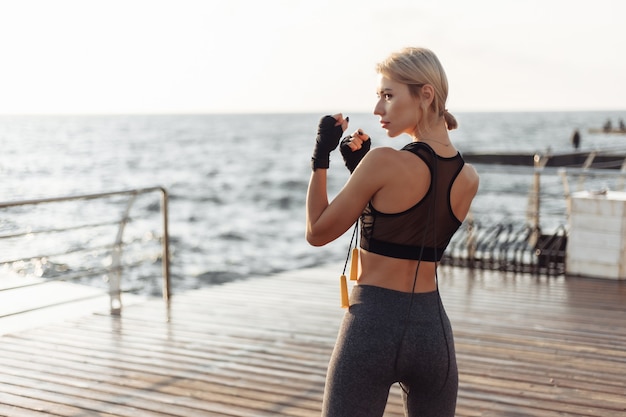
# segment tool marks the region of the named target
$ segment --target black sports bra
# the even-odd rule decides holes
[[[414,206],[400,213],[383,213],[375,209],[370,201],[361,216],[361,236],[360,245],[362,249],[381,255],[397,258],[435,262],[440,260],[452,237],[462,223],[453,213],[450,202],[450,194],[452,186],[464,165],[464,160],[460,154],[447,158],[437,155],[430,146],[422,142],[412,142],[403,147],[402,150],[412,152],[425,162],[431,174],[431,184],[425,196]]]

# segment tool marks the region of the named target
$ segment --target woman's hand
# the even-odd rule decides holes
[[[369,135],[365,134],[360,128],[353,135],[346,137],[341,141],[340,150],[346,166],[349,170],[352,173],[356,167],[371,147],[371,141]]]
[[[322,117],[319,123],[315,146],[312,158],[312,169],[328,169],[330,153],[338,146],[341,136],[348,126],[349,118],[344,118],[342,114],[337,114],[329,117],[329,115]]]

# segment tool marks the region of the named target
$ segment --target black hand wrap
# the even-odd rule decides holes
[[[352,138],[352,136],[347,136],[341,141],[340,150],[347,168],[352,173],[356,167],[363,158],[371,148],[371,139],[369,138],[363,142],[361,148],[354,151],[350,148],[348,144]]]
[[[318,132],[312,158],[312,169],[329,169],[329,157],[331,152],[338,146],[343,130],[341,125],[336,126],[337,120],[331,116],[324,116],[320,121],[318,128]]]

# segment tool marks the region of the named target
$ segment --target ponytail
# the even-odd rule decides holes
[[[444,109],[443,114],[444,119],[447,126],[448,130],[453,130],[457,128],[458,128],[458,123],[455,117],[446,109]]]

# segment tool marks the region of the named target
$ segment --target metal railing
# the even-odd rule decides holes
[[[569,230],[569,211],[571,195],[574,191],[589,190],[600,191],[604,189],[623,191],[626,187],[626,162],[618,170],[596,169],[587,167],[579,168],[566,167],[550,168],[541,163],[546,159],[536,158],[537,166],[520,171],[527,179],[528,188],[526,209],[516,215],[514,220],[481,221],[473,219],[488,219],[490,213],[473,211],[453,238],[442,260],[442,264],[481,269],[549,275],[562,275],[566,273],[566,253]],[[490,167],[482,167],[484,172]]]
[[[122,271],[146,262],[144,258],[137,260],[132,264],[124,264],[121,259],[126,246],[134,243],[124,241],[125,230],[133,219],[130,215],[138,196],[157,192],[161,194],[160,206],[162,237],[154,240],[160,240],[160,255],[162,279],[161,289],[164,300],[168,302],[171,294],[170,277],[170,260],[168,218],[168,194],[165,188],[159,186],[119,191],[8,202],[0,202],[0,210],[20,210],[14,217],[21,219],[36,207],[56,205],[71,202],[82,202],[115,198],[126,198],[115,207],[122,207],[120,217],[112,219],[103,219],[98,216],[98,221],[83,222],[79,224],[59,224],[64,222],[53,215],[49,225],[32,227],[44,216],[30,215],[25,222],[29,225],[24,227],[11,222],[12,227],[6,225],[13,216],[0,216],[0,243],[21,239],[28,241],[30,249],[40,252],[23,257],[27,248],[23,246],[14,251],[8,250],[17,246],[13,244],[4,245],[4,254],[0,252],[0,266],[7,270],[23,269],[17,275],[34,275],[35,277],[45,275],[41,268],[51,264],[50,259],[75,254],[81,258],[81,262],[96,252],[109,258],[109,265],[103,268],[89,267],[73,272],[61,264],[56,265],[49,278],[3,287],[0,291],[9,291],[32,286],[45,285],[52,282],[62,282],[73,281],[104,274],[108,282],[111,314],[121,314]],[[107,233],[92,233],[97,237],[79,237],[82,241],[72,247],[60,248],[60,239],[42,239],[49,246],[45,249],[33,248],[32,242],[36,237],[67,233],[76,233],[86,229],[97,231],[108,228],[117,228],[112,243],[102,244],[103,235]],[[30,271],[25,271],[24,264],[36,264]],[[34,310],[26,309],[1,316],[12,315]],[[65,223],[73,214],[64,212]],[[108,214],[113,211],[108,208],[104,211]],[[10,252],[8,259],[1,259]],[[137,239],[141,245],[145,239]],[[43,308],[52,306],[48,305],[35,308]],[[94,240],[99,242],[90,245]],[[39,269],[35,273],[32,269]]]

